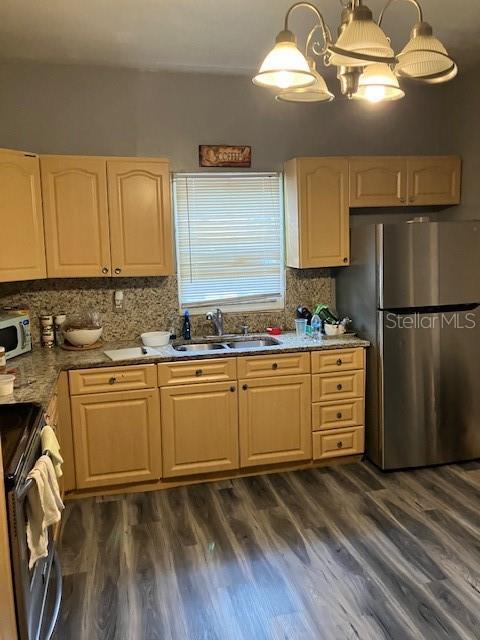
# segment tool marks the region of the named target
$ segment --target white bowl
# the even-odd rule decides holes
[[[9,374],[2,374],[0,377],[0,396],[7,396],[13,394],[14,386],[15,375]]]
[[[96,329],[71,329],[63,332],[66,341],[75,346],[79,346],[79,347],[91,345],[98,341],[102,334],[104,328],[98,328]]]
[[[345,327],[342,325],[333,325],[326,323],[324,325],[325,334],[328,336],[336,336],[341,335],[345,333]]]
[[[154,347],[165,346],[169,344],[170,336],[170,332],[166,331],[158,331],[152,332],[142,333],[140,337],[144,345]]]

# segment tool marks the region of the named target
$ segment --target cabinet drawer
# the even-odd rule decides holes
[[[156,369],[154,364],[149,365],[134,365],[122,367],[112,367],[69,371],[70,394],[73,395],[125,390],[138,390],[157,387]]]
[[[351,349],[340,349],[320,351],[314,351],[311,355],[312,373],[325,373],[330,372],[355,370],[364,368],[364,348],[353,348]]]
[[[312,428],[314,431],[319,430],[344,428],[346,427],[359,426],[364,424],[364,401],[361,397],[355,399],[338,402],[315,404],[312,405]]]
[[[364,393],[364,370],[355,371],[335,374],[318,374],[312,376],[312,402],[318,402],[332,401],[359,397],[363,397]]]
[[[212,382],[220,382],[236,379],[236,358],[225,358],[223,359],[210,359],[163,363],[158,365],[158,382],[159,386]]]
[[[310,360],[309,353],[295,352],[294,353],[262,356],[246,356],[238,358],[238,377],[242,379],[269,377],[280,375],[290,375],[305,374],[310,372]]]
[[[364,426],[360,426],[347,429],[340,429],[325,432],[321,431],[313,433],[313,459],[316,460],[344,456],[349,455],[360,454],[364,452]]]

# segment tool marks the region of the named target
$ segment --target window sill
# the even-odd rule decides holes
[[[275,302],[234,304],[224,304],[212,303],[212,306],[191,307],[187,305],[181,305],[181,313],[183,314],[185,310],[189,311],[190,315],[206,315],[209,311],[219,308],[226,314],[233,314],[237,313],[241,314],[259,312],[274,312],[283,311],[285,308],[284,299]]]

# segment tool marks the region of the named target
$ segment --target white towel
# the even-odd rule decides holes
[[[30,552],[29,568],[31,569],[37,560],[48,555],[48,527],[60,520],[61,512],[64,506],[60,496],[59,488],[54,468],[51,460],[47,455],[42,455],[28,475],[27,479],[31,479],[35,482],[28,492],[26,501],[27,521],[27,542]]]
[[[41,437],[42,453],[45,454],[49,453],[54,467],[57,478],[61,477],[63,474],[61,465],[64,463],[63,459],[60,453],[60,446],[54,430],[51,426],[47,425],[42,428]]]

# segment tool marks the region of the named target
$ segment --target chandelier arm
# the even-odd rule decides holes
[[[309,55],[309,47],[316,56],[321,56],[326,53],[328,49],[328,45],[327,41],[324,42],[324,46],[320,49],[320,43],[316,41],[312,42],[314,35],[321,25],[317,24],[310,30],[306,40],[305,51],[305,55],[308,59]],[[329,37],[331,37],[329,30],[328,32]]]
[[[325,44],[327,47],[331,42],[331,36],[330,31],[327,25],[323,16],[316,6],[309,2],[302,2],[304,1],[293,4],[287,11],[285,18],[285,24],[284,29],[288,32],[288,22],[292,12],[296,9],[302,7],[310,9],[316,16],[319,22]],[[315,28],[318,26],[317,24]]]
[[[380,14],[377,22],[378,26],[381,26],[386,10],[397,0],[388,0],[382,10]],[[423,11],[420,5],[418,0],[405,0],[412,4],[416,7],[418,15],[418,22],[423,22]]]

